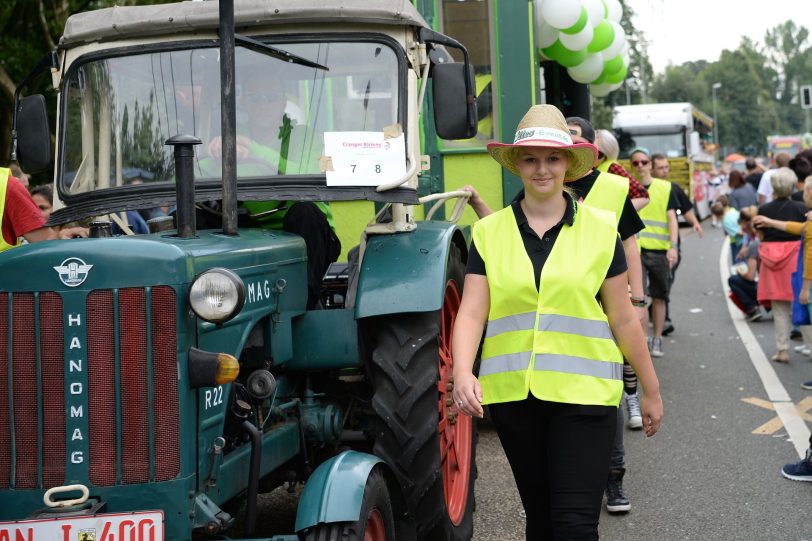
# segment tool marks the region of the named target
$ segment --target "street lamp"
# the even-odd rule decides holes
[[[718,137],[717,117],[716,112],[716,93],[717,89],[722,87],[721,82],[717,82],[712,85],[712,99],[713,117],[714,127],[713,125],[714,135],[714,141],[717,145],[717,147],[720,147]]]

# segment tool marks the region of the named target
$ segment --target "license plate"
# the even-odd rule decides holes
[[[102,514],[94,516],[28,520],[13,522],[0,522],[0,541],[159,541],[164,540],[163,511],[145,511],[140,512],[113,514]]]

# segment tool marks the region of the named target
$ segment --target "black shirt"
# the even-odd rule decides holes
[[[676,184],[672,183],[671,188],[671,197],[676,199],[677,208],[683,215],[692,210],[693,210],[693,205],[690,200],[690,199],[683,189]],[[671,209],[670,205],[668,208]]]
[[[748,183],[753,186],[753,188],[757,191],[762,176],[762,172],[754,172],[746,177],[745,180]]]
[[[807,209],[804,204],[785,198],[781,198],[764,204],[758,208],[758,214],[774,219],[782,221],[788,221],[805,222]],[[786,232],[771,228],[762,228],[763,236],[762,242],[776,242],[797,241],[799,237]]]
[[[803,191],[796,191],[791,194],[790,199],[794,201],[804,202],[803,195]]]
[[[628,193],[618,223],[618,233],[622,242],[646,228],[632,203]],[[566,184],[567,187],[573,190],[580,200],[584,200],[592,188],[601,171],[593,169],[590,173],[578,180]],[[524,190],[522,189],[513,200],[514,202],[519,200],[524,197]]]
[[[525,249],[533,265],[536,284],[536,288],[539,289],[540,275],[543,267],[564,224],[573,225],[577,211],[577,205],[565,191],[564,196],[568,203],[562,219],[554,226],[544,233],[543,237],[539,237],[529,224],[520,203],[524,196],[523,190],[511,204]],[[626,271],[627,267],[623,245],[617,237],[612,261],[606,274],[606,278],[614,277]],[[470,274],[486,275],[485,263],[472,240],[470,248],[466,272]]]

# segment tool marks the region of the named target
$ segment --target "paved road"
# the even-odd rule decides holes
[[[672,308],[676,332],[665,340],[666,355],[655,362],[662,389],[666,415],[661,433],[647,441],[641,433],[626,431],[627,467],[626,486],[633,510],[626,516],[601,515],[600,531],[602,539],[630,541],[723,540],[812,540],[812,484],[786,481],[779,474],[780,465],[799,457],[783,426],[774,422],[764,430],[778,429],[766,435],[752,432],[777,417],[774,412],[749,402],[767,401],[766,392],[733,325],[725,303],[719,269],[719,253],[724,240],[720,231],[709,228],[702,240],[689,233],[683,237],[684,260],[678,271]],[[524,539],[520,504],[511,476],[493,429],[482,426],[479,453],[480,476],[477,487],[476,541],[518,541]],[[812,412],[812,392],[802,390],[798,383],[812,378],[812,362],[794,353],[791,365],[774,367],[795,404],[806,398]],[[768,358],[774,351],[771,322],[750,324]]]

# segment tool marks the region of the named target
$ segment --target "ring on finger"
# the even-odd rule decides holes
[[[463,404],[463,401],[460,399],[457,400],[457,405],[460,406],[464,405]]]

